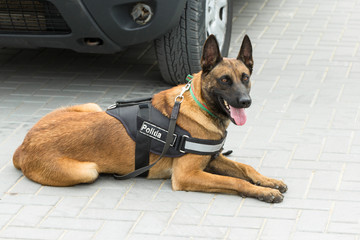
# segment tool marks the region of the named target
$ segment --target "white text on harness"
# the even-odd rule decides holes
[[[140,132],[145,133],[149,136],[149,135],[154,138],[161,139],[161,135],[162,136],[159,130],[160,129],[155,129],[155,127],[151,124],[148,123],[144,121],[140,129]]]

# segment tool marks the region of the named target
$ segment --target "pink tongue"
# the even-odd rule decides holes
[[[247,119],[245,111],[243,108],[235,108],[231,106],[230,107],[230,114],[231,116],[234,120],[236,124],[241,126],[245,124]]]

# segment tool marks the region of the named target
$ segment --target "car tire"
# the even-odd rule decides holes
[[[168,83],[174,85],[184,83],[187,75],[201,71],[200,61],[203,45],[208,35],[213,34],[217,37],[222,55],[227,56],[229,49],[231,35],[232,21],[232,0],[188,0],[186,4],[180,20],[179,25],[174,28],[160,38],[155,40],[155,48],[159,66],[163,79]]]

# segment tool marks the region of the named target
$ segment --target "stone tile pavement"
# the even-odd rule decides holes
[[[12,166],[12,154],[32,125],[43,115],[60,106],[97,101],[104,108],[118,99],[152,94],[169,87],[161,82],[152,44],[145,44],[116,55],[77,54],[70,51],[49,49],[41,50],[0,49],[0,239],[294,239],[345,239],[360,240],[360,234],[360,0],[303,0],[299,1],[283,0],[234,0],[233,32],[230,53],[231,58],[236,56],[244,34],[248,34],[253,42],[255,66],[252,91],[253,105],[248,111],[248,123],[242,127],[231,126],[226,148],[235,150],[231,158],[251,165],[267,176],[283,179],[289,186],[284,202],[279,204],[267,204],[256,200],[227,195],[184,192],[172,192],[169,180],[153,180],[135,179],[119,182],[108,176],[101,176],[94,184],[63,188],[46,187],[30,181]]]

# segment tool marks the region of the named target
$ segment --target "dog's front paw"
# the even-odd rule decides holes
[[[264,201],[268,203],[278,203],[282,202],[284,197],[279,190],[273,189],[269,189],[265,188],[258,194],[257,199]]]
[[[268,179],[268,182],[270,182],[268,187],[275,188],[273,189],[278,189],[281,193],[285,193],[286,192],[288,188],[286,184],[283,181],[274,179]]]
[[[279,190],[281,193],[285,193],[286,192],[288,188],[286,184],[283,181],[269,178],[266,179],[257,181],[254,183],[259,186],[272,188],[275,189]]]
[[[279,190],[281,193],[285,193],[288,189],[287,185],[282,181],[279,181],[279,184],[278,184],[274,187]]]

